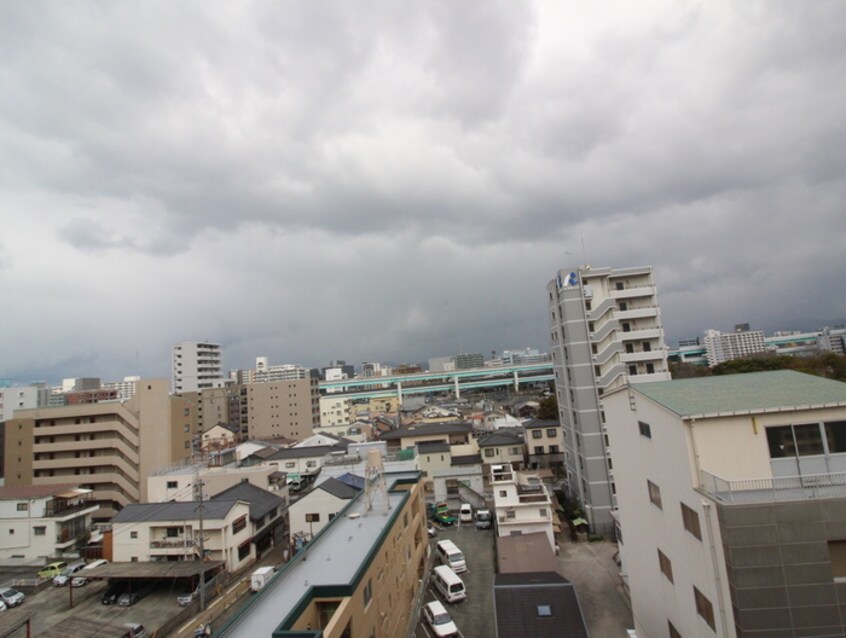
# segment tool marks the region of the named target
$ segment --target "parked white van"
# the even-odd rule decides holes
[[[461,578],[456,575],[454,571],[445,565],[439,565],[434,568],[433,573],[433,581],[436,588],[441,594],[447,603],[452,603],[466,599],[466,593],[465,586]]]
[[[445,565],[449,566],[454,572],[459,573],[466,571],[467,569],[464,555],[453,541],[447,539],[437,542],[436,552],[441,562]]]
[[[459,520],[463,523],[468,523],[473,521],[473,511],[472,506],[468,503],[463,503],[460,505],[459,516]]]

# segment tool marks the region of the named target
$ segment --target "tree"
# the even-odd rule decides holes
[[[541,400],[536,417],[541,420],[553,420],[557,421],[559,419],[557,401],[556,396],[553,394]]]

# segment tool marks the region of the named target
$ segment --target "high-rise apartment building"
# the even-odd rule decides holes
[[[789,371],[776,371],[685,379],[623,387],[604,396],[614,469],[618,486],[621,569],[628,587],[637,635],[733,638],[767,636],[846,636],[843,600],[846,574],[846,383]]]
[[[741,329],[731,333],[723,333],[718,330],[706,330],[704,338],[704,343],[706,351],[706,359],[709,367],[715,366],[722,362],[745,357],[750,355],[767,352],[767,348],[763,331],[748,331],[748,324],[745,324],[746,330]]]
[[[612,510],[615,506],[615,486],[608,448],[602,401],[603,394],[630,381],[634,383],[669,380],[661,318],[651,266],[616,269],[585,266],[571,272],[561,270],[547,286],[551,329],[551,347],[559,414],[565,437],[565,462],[569,495],[582,505],[589,521],[597,532],[608,533],[613,529]]]
[[[480,353],[461,353],[454,356],[455,366],[456,370],[468,369],[483,368],[485,365],[484,355]]]
[[[239,383],[253,383],[274,382],[301,379],[305,379],[309,377],[309,369],[297,364],[284,364],[270,365],[268,357],[256,357],[256,367],[252,370],[238,370],[236,378]]]
[[[314,428],[320,426],[320,400],[318,380],[310,378],[280,382],[247,384],[240,387],[242,420],[241,426],[242,434],[246,425],[248,437],[254,439],[264,439],[282,437],[299,441],[311,436]]]
[[[228,380],[224,379],[222,374],[221,345],[205,342],[183,342],[173,346],[172,355],[172,369],[173,389],[174,393],[192,392],[215,387],[221,387],[227,384]]]
[[[167,379],[137,381],[135,397],[124,402],[118,401],[36,408],[16,412],[15,417],[6,423],[5,482],[6,486],[72,484],[93,490],[92,500],[100,507],[94,518],[106,521],[125,505],[146,500],[146,477],[156,469],[190,457],[194,404],[182,398],[169,396]]]

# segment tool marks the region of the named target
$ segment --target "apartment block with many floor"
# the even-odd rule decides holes
[[[189,459],[191,455],[192,404],[184,399],[169,396],[167,380],[147,380],[137,381],[136,394],[130,400],[39,408],[21,411],[6,424],[5,479],[7,486],[73,484],[93,490],[92,500],[100,507],[93,517],[98,520],[109,519],[124,506],[146,500],[146,479],[156,468],[170,466],[176,461]]]
[[[561,271],[547,286],[552,357],[560,421],[567,453],[565,461],[569,496],[581,503],[594,530],[600,533],[609,533],[614,528],[611,512],[615,505],[615,484],[610,466],[602,402],[604,394],[625,384],[669,380],[660,310],[651,267],[613,269],[585,266],[571,272]]]
[[[618,491],[621,569],[628,586],[638,635],[746,637],[781,636],[843,636],[846,629],[846,384],[789,370],[697,378],[623,387],[605,396],[604,402]]]

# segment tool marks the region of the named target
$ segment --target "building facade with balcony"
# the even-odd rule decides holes
[[[843,602],[846,598],[846,384],[787,370],[690,379],[623,387],[605,396],[605,406],[618,489],[620,540],[623,579],[628,585],[638,636],[834,636],[846,633]]]
[[[221,345],[207,342],[198,342],[186,341],[174,345],[172,349],[172,376],[174,393],[189,392],[195,392],[216,387],[221,387],[230,383],[228,379],[223,379],[222,356]]]
[[[128,505],[112,519],[112,561],[117,562],[138,562],[200,560],[200,540],[199,501]],[[254,560],[252,544],[253,529],[250,520],[250,505],[247,501],[215,499],[203,503],[203,532],[205,556],[207,560],[222,561],[229,572],[237,571]]]
[[[167,380],[146,379],[138,382],[135,396],[131,400],[40,408],[20,411],[6,424],[5,481],[8,486],[74,484],[93,491],[92,500],[100,507],[93,517],[97,520],[109,520],[121,507],[146,500],[147,477],[158,467],[165,467],[191,456],[192,404],[184,399],[169,396]]]
[[[490,482],[494,505],[497,536],[521,535],[540,532],[545,534],[553,552],[558,552],[554,534],[551,498],[546,488],[536,473],[515,471],[510,464],[490,467]]]
[[[616,503],[613,474],[609,464],[609,455],[603,411],[603,395],[626,384],[670,380],[660,312],[651,266],[615,269],[585,266],[571,272],[562,271],[547,285],[552,357],[560,422],[563,428],[564,444],[567,451],[566,470],[569,496],[581,504],[594,530],[600,533],[610,533],[613,529],[612,511]]]
[[[563,477],[566,473],[564,468],[566,457],[563,429],[558,421],[533,419],[523,424],[525,442],[528,461],[528,466],[534,469],[550,469],[556,477]]]
[[[0,487],[0,559],[9,560],[32,561],[60,556],[87,543],[93,513],[99,508],[90,501],[91,490],[78,488],[75,484],[31,486]]]

